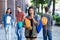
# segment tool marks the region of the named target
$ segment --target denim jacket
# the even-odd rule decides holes
[[[6,23],[7,17],[8,16],[12,17],[11,18],[11,24],[10,25],[14,26],[13,25],[13,19],[14,19],[12,14],[10,14],[4,13],[2,17],[2,20],[4,24],[4,27],[6,27],[6,25],[9,25]]]

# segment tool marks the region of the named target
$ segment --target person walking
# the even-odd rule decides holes
[[[47,40],[48,37],[48,40],[52,40],[52,29],[53,19],[51,15],[49,13],[49,8],[47,7],[45,7],[45,14],[43,14],[41,18],[43,26],[43,39],[46,40]]]
[[[29,7],[28,12],[28,16],[25,17],[28,18],[30,20],[31,26],[30,28],[26,28],[26,23],[25,26],[25,34],[26,40],[37,40],[37,31],[36,27],[38,23],[38,18],[36,14],[35,16],[35,12],[33,7]],[[29,25],[28,23],[27,25]]]
[[[17,6],[17,10],[16,17],[16,24],[17,22],[16,29],[16,34],[18,38],[18,40],[22,40],[23,30],[23,23],[25,15],[23,11],[21,10],[20,6]],[[22,22],[22,26],[20,25]],[[19,23],[20,23],[20,24],[19,25]]]
[[[11,30],[13,22],[13,16],[11,12],[11,8],[8,8],[6,12],[5,14],[4,12],[2,19],[4,26],[5,32],[6,40],[11,40]]]

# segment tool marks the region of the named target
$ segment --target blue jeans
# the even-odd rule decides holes
[[[47,36],[48,38],[48,40],[52,40],[52,31],[51,30],[47,30],[47,32],[46,34],[46,29],[43,29],[43,39],[46,40],[47,40]]]
[[[23,31],[23,27],[19,27],[17,23],[16,30],[16,34],[18,38],[18,40],[22,40]]]
[[[6,25],[5,30],[5,32],[6,40],[11,40],[11,25]]]

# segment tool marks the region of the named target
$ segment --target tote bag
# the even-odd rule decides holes
[[[38,34],[41,30],[42,28],[42,21],[40,20],[39,24],[37,26],[37,32]]]

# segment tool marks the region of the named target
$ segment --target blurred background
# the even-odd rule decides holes
[[[45,13],[44,8],[46,6],[48,6],[50,8],[49,13],[51,15],[52,15],[54,20],[53,21],[53,26],[52,30],[53,34],[52,37],[53,35],[53,40],[60,40],[60,30],[59,32],[60,28],[60,0],[0,0],[0,40],[5,40],[5,34],[4,29],[2,29],[3,24],[2,23],[2,17],[3,13],[5,13],[7,8],[11,8],[12,10],[12,12],[15,19],[16,7],[16,6],[20,6],[21,8],[25,13],[27,16],[27,11],[30,6],[33,6],[35,8],[36,14],[40,16],[44,13]],[[15,33],[15,28],[12,28],[12,40],[17,40],[17,37]],[[38,35],[38,36],[37,40],[43,40],[42,29],[41,31]],[[23,33],[23,40],[25,40],[24,34],[24,30]],[[13,20],[13,22],[14,22],[14,21]]]

